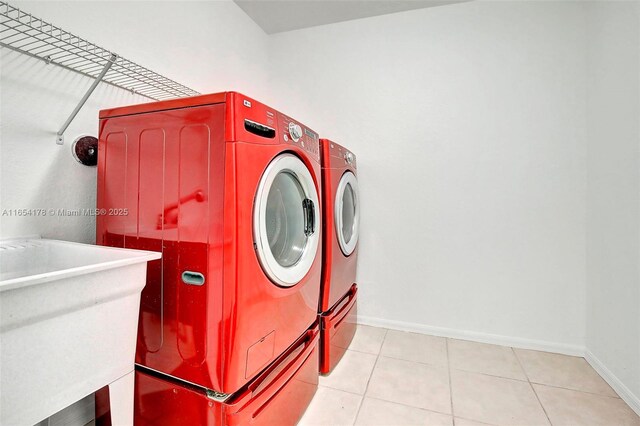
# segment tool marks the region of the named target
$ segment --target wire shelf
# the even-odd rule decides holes
[[[107,70],[101,80],[118,87],[154,100],[161,100],[198,95],[200,93],[107,50],[4,2],[0,2],[0,46],[5,47],[42,60],[99,80],[103,71]]]

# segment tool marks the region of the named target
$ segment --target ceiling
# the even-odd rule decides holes
[[[294,30],[345,21],[399,12],[463,2],[468,0],[233,0],[236,4],[268,34]]]

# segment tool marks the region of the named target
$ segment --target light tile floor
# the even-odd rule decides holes
[[[318,392],[299,424],[327,426],[358,425],[423,425],[472,426],[493,425],[640,426],[640,419],[617,395],[583,358],[403,332],[359,325],[355,337],[343,359],[329,376],[321,377]]]

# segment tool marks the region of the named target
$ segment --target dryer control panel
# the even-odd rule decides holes
[[[354,153],[346,148],[334,142],[328,141],[326,142],[329,143],[329,150],[331,158],[331,167],[338,167],[349,166],[355,169],[357,168],[356,161],[356,157]]]
[[[289,117],[281,113],[278,113],[278,129],[279,133],[277,137],[281,143],[292,144],[290,145],[298,146],[308,152],[314,158],[319,159],[319,137],[317,133]]]

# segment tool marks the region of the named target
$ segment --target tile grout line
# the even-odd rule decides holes
[[[530,380],[525,379],[510,377],[503,375],[491,374],[483,372],[473,370],[450,367],[451,370],[467,373],[502,379],[511,380],[526,383]],[[438,368],[444,367],[444,365],[435,363],[429,363],[422,361],[410,360],[403,358],[399,358],[387,355],[382,356],[393,360],[414,363],[424,365],[431,367]],[[541,383],[535,383],[537,384],[569,390],[574,390],[576,389],[564,388],[556,386],[548,385]],[[579,391],[582,392],[587,393],[595,395],[601,395],[589,392]]]
[[[344,348],[347,350],[353,352],[357,352],[357,353],[373,355],[378,355],[378,353],[368,352],[362,350],[352,349],[348,347],[349,348]]]
[[[494,424],[482,422],[480,421],[465,417],[457,416],[458,419],[465,420],[485,426],[500,426]]]
[[[387,336],[389,330],[385,328],[385,333],[381,343],[379,352],[378,353],[372,369],[368,379],[359,405],[354,420],[354,426],[358,418],[367,393],[370,382],[381,355],[383,346]]]
[[[325,385],[320,385],[320,384],[317,386],[333,391],[337,391],[341,392],[346,393],[357,396],[364,396],[361,394],[353,391],[349,391],[338,388],[333,387]]]
[[[455,418],[453,406],[453,394],[451,374],[451,364],[449,348],[449,338],[445,338],[445,344],[447,359],[448,377],[449,381],[450,397],[450,405],[452,422],[452,426],[455,426]]]
[[[417,410],[432,413],[448,416],[451,416],[451,414],[446,412],[436,411],[438,410],[428,409],[424,408],[415,406],[416,405],[411,405],[401,402],[392,401],[386,400],[380,397],[377,397],[369,396],[366,398],[373,399],[379,401],[401,406]],[[471,420],[473,419],[469,419],[467,420]]]
[[[550,425],[553,425],[548,414],[546,409],[542,403],[525,369],[514,348],[512,346],[511,348],[512,352],[527,379],[527,381],[543,411]]]
[[[505,375],[490,374],[488,373],[476,371],[470,369],[452,368],[452,370],[467,373],[481,375],[489,377],[497,378],[516,381],[526,383],[528,382],[528,380],[519,378],[509,377]]]
[[[395,356],[384,355],[385,358],[387,358],[400,361],[410,362],[429,366],[439,368],[439,367],[443,367],[446,365],[432,362],[428,362],[409,359],[403,358],[393,357]]]
[[[571,388],[553,385],[533,381],[529,383],[535,384],[539,386],[549,387],[550,388],[557,389],[574,392],[595,396],[600,397],[613,399],[622,400],[622,398],[618,396],[613,396],[592,392]]]

